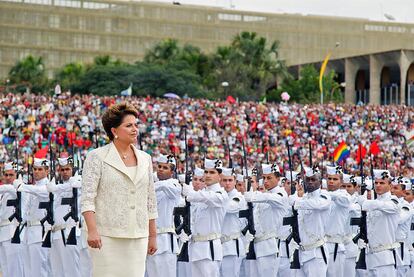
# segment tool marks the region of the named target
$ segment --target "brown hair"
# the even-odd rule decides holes
[[[112,106],[106,111],[102,117],[102,123],[105,131],[107,135],[111,141],[115,138],[114,137],[112,133],[111,128],[116,128],[120,126],[124,117],[128,115],[132,115],[136,117],[138,117],[138,111],[131,105],[124,102],[125,103],[122,103],[116,104]]]

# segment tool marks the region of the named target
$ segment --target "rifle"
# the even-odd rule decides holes
[[[377,197],[377,194],[375,190],[375,185],[374,170],[373,163],[372,154],[370,154],[370,171],[373,184],[371,185],[373,185],[374,199],[378,198]]]
[[[286,244],[290,244],[290,243],[292,239],[299,245],[301,241],[300,238],[299,233],[298,218],[298,214],[297,209],[296,211],[292,205],[292,216],[283,218],[283,224],[284,226],[288,225],[291,226],[291,232],[287,238],[286,239]],[[295,187],[293,183],[292,168],[293,170],[290,152],[290,148],[288,140],[286,140],[286,145],[288,153],[289,165],[290,174],[291,190],[291,192],[292,196],[295,192]],[[293,258],[291,262],[290,268],[293,269],[300,269],[299,254],[299,253],[298,249],[295,249],[293,254]]]
[[[247,202],[248,208],[244,210],[239,211],[239,218],[245,218],[247,219],[247,223],[246,227],[242,230],[242,234],[245,236],[248,230],[250,234],[254,236],[256,233],[254,222],[253,206],[252,202]],[[247,183],[247,191],[250,191],[251,187],[251,180],[248,173],[247,157],[247,153],[245,147],[244,140],[242,137],[243,159],[243,163],[246,171]],[[246,255],[246,259],[249,260],[255,260],[256,258],[256,254],[254,248],[254,242],[253,240],[249,242],[249,244],[248,251]]]
[[[45,202],[40,202],[39,205],[39,209],[45,209],[46,211],[46,215],[42,220],[41,218],[40,222],[43,228],[43,234],[45,231],[45,225],[44,227],[45,222],[48,222],[52,227],[54,224],[54,211],[53,207],[54,201],[54,195],[53,193],[49,193],[49,201]],[[55,176],[55,168],[53,152],[52,147],[52,143],[49,148],[50,160],[50,180],[54,180]],[[51,234],[51,230],[48,230],[46,235],[43,240],[42,247],[49,248],[51,248],[52,239]]]
[[[183,230],[189,237],[191,234],[191,204],[185,199],[185,207],[175,207],[173,211],[174,219],[175,230],[176,234],[180,234]],[[188,158],[187,132],[184,128],[185,144],[185,166],[186,170],[185,177],[185,183],[189,186],[191,179],[191,172],[189,171]],[[177,260],[183,262],[189,262],[189,258],[188,241],[183,244],[180,252],[177,257]],[[182,217],[182,222],[181,220]]]
[[[6,206],[9,206],[14,207],[15,211],[14,212],[8,219],[11,223],[15,218],[18,223],[19,223],[17,227],[11,240],[11,243],[16,244],[20,244],[21,240],[20,239],[20,234],[24,227],[24,224],[22,228],[21,227],[22,223],[22,219],[21,198],[21,192],[17,191],[16,194],[16,198],[7,200],[7,202]]]
[[[138,133],[138,138],[139,148],[142,152],[143,150],[142,139],[142,135],[140,131]]]
[[[296,211],[292,205],[292,216],[283,218],[283,225],[286,226],[286,225],[290,225],[292,230],[288,237],[286,239],[286,244],[290,243],[292,239],[299,245],[300,245],[301,241],[299,233],[298,218],[298,214],[297,209]],[[293,269],[300,269],[299,254],[299,250],[295,248],[293,255],[293,260],[291,261],[290,268]]]
[[[228,137],[226,137],[226,141],[228,153],[228,166],[229,168],[233,168],[233,163],[232,161],[230,151],[231,153],[230,146],[228,141]]]
[[[70,217],[74,220],[76,224],[79,222],[78,209],[78,188],[72,188],[72,197],[64,198],[62,198],[61,205],[69,205],[70,207],[70,211],[63,218],[66,222]],[[68,236],[66,243],[68,245],[77,245],[76,232],[76,226],[73,226]]]
[[[286,145],[288,154],[288,158],[290,174],[291,193],[292,196],[294,194],[296,189],[293,183],[293,177],[292,172],[293,168],[291,156],[290,151],[290,146],[288,140],[286,140]]]
[[[365,211],[361,211],[361,217],[357,218],[351,218],[350,221],[350,225],[353,226],[358,226],[359,228],[359,233],[352,239],[355,244],[357,244],[359,239],[362,239],[366,244],[368,243],[367,230],[367,212]],[[367,269],[366,260],[365,255],[366,257],[366,248],[362,248],[360,251],[358,259],[356,263],[356,269]],[[363,171],[363,163],[361,151],[361,144],[360,147],[360,152],[359,150],[360,156],[360,163],[361,185],[361,195],[363,195],[366,189],[364,172]]]
[[[298,148],[298,153],[297,153],[301,169],[301,176],[303,183],[304,192],[306,193],[308,191],[306,183],[305,172],[305,171],[302,160],[300,154],[299,150]]]
[[[95,144],[96,148],[99,148],[99,141],[98,134],[100,134],[100,130],[97,126],[95,129],[95,137],[94,135],[95,139]]]

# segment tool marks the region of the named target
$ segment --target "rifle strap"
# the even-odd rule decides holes
[[[236,245],[237,257],[239,257],[240,252],[239,245],[239,241],[240,240],[236,239],[235,240]]]
[[[290,259],[289,243],[286,241],[284,241],[286,249],[287,257]]]
[[[280,248],[281,240],[279,239],[277,239],[277,249],[278,253],[277,251],[277,257],[279,257],[280,253]]]
[[[170,238],[171,252],[174,253],[174,233],[168,233],[170,234]]]
[[[63,229],[59,230],[61,231],[62,240],[65,247],[66,247],[66,241],[64,231]]]
[[[392,249],[394,261],[394,268],[398,267],[397,266],[396,252],[395,249]]]
[[[322,256],[324,260],[325,264],[327,264],[327,259],[323,245],[321,246],[320,247]]]
[[[214,255],[214,247],[213,240],[210,240],[209,242],[210,250],[212,261],[216,260],[213,258],[215,258]]]

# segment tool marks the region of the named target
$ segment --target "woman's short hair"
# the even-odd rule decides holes
[[[102,117],[102,123],[105,131],[107,135],[111,141],[114,139],[114,135],[112,133],[111,128],[116,128],[120,126],[125,116],[130,115],[134,115],[132,116],[138,117],[138,111],[132,105],[125,103],[120,103],[112,106],[106,111]]]

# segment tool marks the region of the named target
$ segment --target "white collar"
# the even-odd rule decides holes
[[[49,181],[47,177],[44,178],[40,180],[35,182],[35,185],[44,185],[48,183]]]
[[[209,186],[206,186],[205,190],[206,189],[208,191],[216,191],[220,189],[221,189],[221,187],[219,183],[216,183]]]

